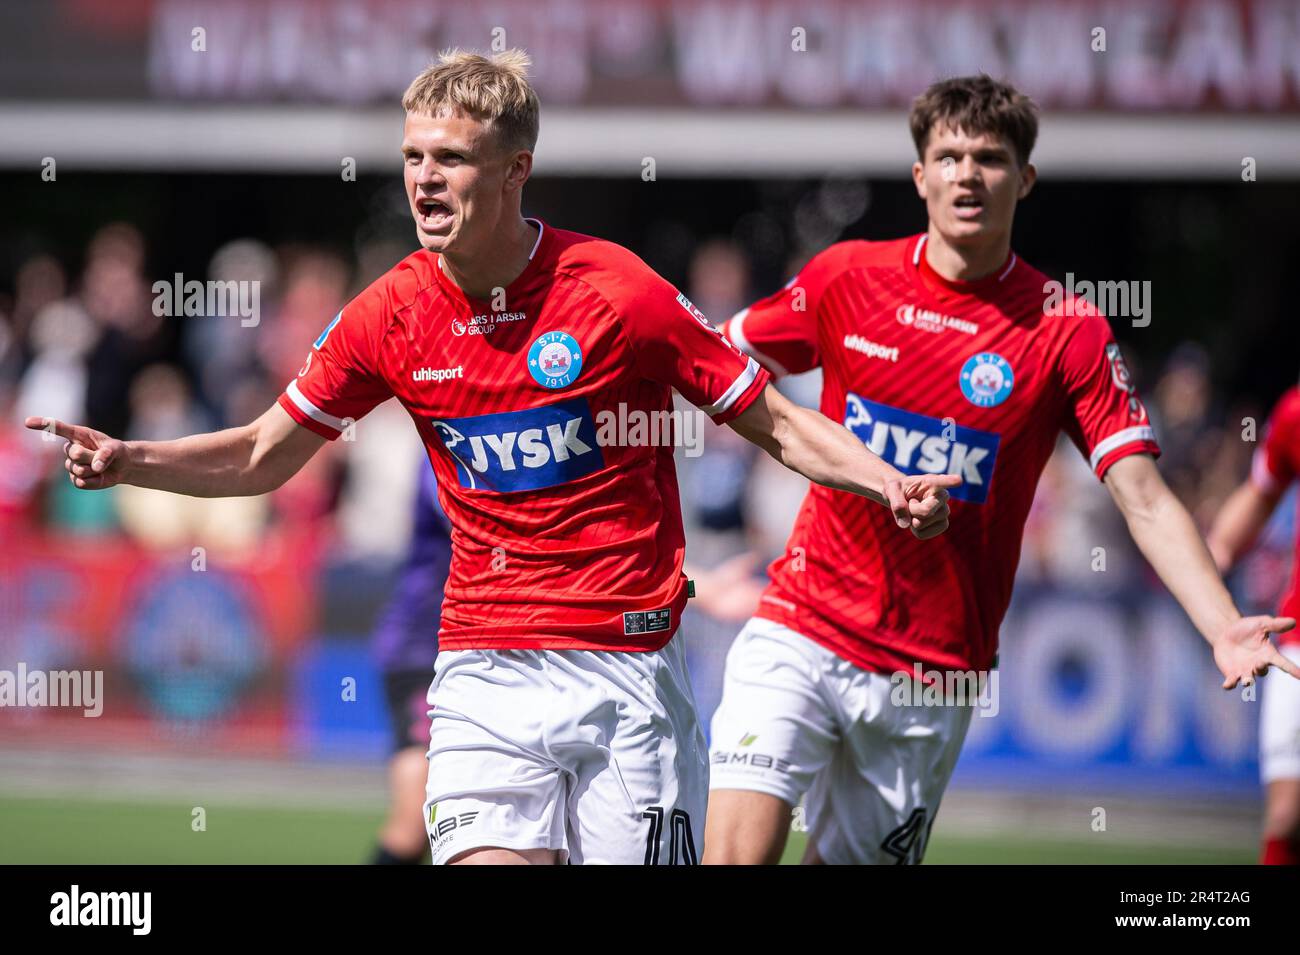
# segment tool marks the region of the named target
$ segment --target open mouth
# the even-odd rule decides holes
[[[417,218],[421,226],[428,229],[440,228],[450,222],[452,215],[450,208],[444,203],[428,197],[422,197],[416,201]]]
[[[954,203],[958,216],[962,218],[973,218],[979,215],[984,209],[984,204],[982,200],[974,196],[963,196],[956,199]]]

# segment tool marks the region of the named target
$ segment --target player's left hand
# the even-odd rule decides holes
[[[900,527],[910,528],[914,536],[922,540],[934,537],[947,530],[949,522],[948,488],[959,486],[963,482],[958,475],[929,475],[907,476],[888,482],[885,487],[885,494],[896,521]]]
[[[1269,639],[1269,634],[1290,631],[1296,624],[1295,619],[1262,615],[1239,619],[1224,631],[1214,650],[1215,661],[1224,676],[1223,689],[1230,690],[1240,684],[1248,686],[1253,684],[1256,676],[1265,676],[1272,665],[1300,679],[1300,667],[1283,655]]]

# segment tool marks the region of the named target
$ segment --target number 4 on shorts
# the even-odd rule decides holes
[[[924,807],[915,808],[906,822],[894,830],[882,841],[881,848],[898,861],[894,864],[919,864],[922,860],[929,835],[929,830],[933,825],[933,818],[928,829],[925,826],[927,811]]]

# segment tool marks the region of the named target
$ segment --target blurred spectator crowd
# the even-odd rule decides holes
[[[258,283],[260,311],[255,325],[230,315],[158,316],[144,237],[130,224],[114,223],[102,227],[89,242],[79,274],[51,255],[37,254],[20,263],[8,294],[0,294],[0,408],[6,424],[0,435],[0,528],[80,533],[124,532],[149,547],[191,547],[197,542],[235,554],[257,547],[266,534],[285,522],[308,522],[327,516],[352,557],[374,552],[392,556],[404,546],[405,537],[392,531],[406,526],[419,449],[405,414],[391,402],[366,420],[355,441],[334,443],[291,482],[264,498],[193,499],[129,486],[92,494],[75,491],[62,471],[62,441],[22,430],[22,419],[33,414],[84,424],[120,438],[162,440],[244,424],[263,414],[297,372],[317,334],[350,296],[404,253],[397,249],[389,262],[376,264],[365,253],[354,263],[323,249],[287,245],[273,249],[251,238],[232,241],[213,254],[206,275],[183,278]]]
[[[350,260],[325,249],[289,244],[273,248],[251,238],[228,242],[213,255],[203,279],[260,283],[260,317],[251,327],[235,316],[157,316],[145,238],[130,224],[103,226],[88,244],[78,272],[48,254],[30,255],[0,289],[0,511],[0,533],[42,529],[60,533],[124,533],[151,548],[190,547],[196,539],[238,555],[287,522],[317,522],[330,529],[331,545],[348,560],[397,557],[407,541],[420,445],[404,411],[391,400],[358,424],[355,440],[334,442],[295,479],[265,498],[198,500],[127,487],[95,495],[74,490],[62,471],[61,442],[21,429],[24,416],[35,414],[76,422],[128,439],[163,439],[244,424],[264,412],[299,369],[311,343],[344,302],[406,254],[403,246],[378,241]],[[1190,341],[1148,368],[1127,354],[1163,449],[1162,472],[1203,528],[1246,471],[1268,411],[1216,392],[1209,355]],[[747,550],[765,561],[781,551],[803,494],[803,481],[724,428],[708,428],[699,456],[678,455],[691,559],[706,566]],[[1041,480],[1027,531],[1019,572],[1025,579],[1085,588],[1119,587],[1149,577],[1108,494],[1064,437]],[[789,277],[752,275],[746,250],[730,239],[708,239],[695,247],[687,277],[688,297],[718,322]],[[1294,505],[1287,503],[1256,562],[1251,586],[1268,602],[1287,570]],[[794,400],[816,407],[821,379],[815,372],[781,382]],[[1107,574],[1093,571],[1094,547],[1106,548]],[[803,263],[787,262],[791,275]]]

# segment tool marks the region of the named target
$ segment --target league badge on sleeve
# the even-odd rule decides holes
[[[534,379],[545,388],[554,390],[570,386],[580,375],[582,367],[582,351],[577,341],[565,331],[552,331],[539,336],[533,343],[528,354],[528,368]]]
[[[710,322],[701,310],[697,307],[686,297],[684,293],[679,293],[676,300],[685,310],[703,326],[711,331],[718,332],[717,328]]]
[[[319,350],[325,343],[329,335],[341,320],[342,314],[342,309],[336,315],[329,323],[313,343],[313,348]]]
[[[965,398],[978,407],[990,408],[1001,404],[1013,392],[1014,376],[1011,365],[1000,355],[989,352],[973,355],[962,367],[959,378],[959,385]]]

